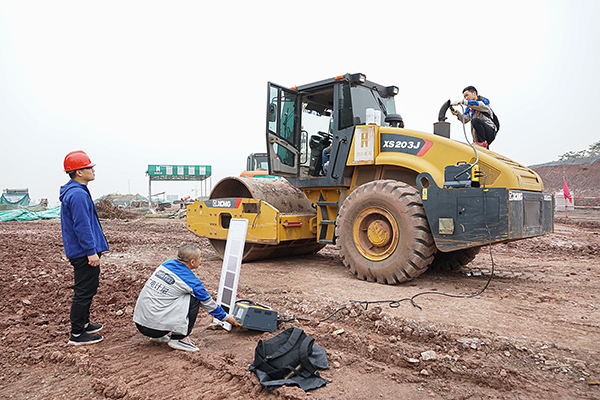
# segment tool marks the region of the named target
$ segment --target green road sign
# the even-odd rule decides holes
[[[150,179],[155,181],[164,180],[197,181],[202,181],[211,176],[211,166],[189,165],[148,165],[148,169],[146,172]]]

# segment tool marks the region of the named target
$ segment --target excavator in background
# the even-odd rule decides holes
[[[247,158],[247,163],[245,171],[242,172],[240,176],[245,177],[264,176],[268,175],[268,157],[267,153],[251,153]]]
[[[399,91],[396,86],[384,86],[367,80],[365,74],[344,75],[292,88],[268,83],[266,142],[269,174],[282,178],[228,177],[216,183],[207,201],[196,201],[187,207],[187,228],[196,235],[208,238],[217,253],[223,257],[231,218],[246,218],[249,222],[243,261],[274,257],[315,253],[328,244],[337,244],[342,261],[359,279],[390,284],[412,280],[430,267],[449,268],[469,263],[483,245],[517,240],[553,232],[554,197],[543,191],[543,182],[534,171],[495,152],[450,139],[450,126],[445,117],[450,101],[443,104],[431,134],[405,128],[401,116],[396,113],[394,97]]]

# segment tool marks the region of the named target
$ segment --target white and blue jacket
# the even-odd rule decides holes
[[[186,335],[188,331],[188,315],[190,296],[196,297],[201,303],[202,308],[219,320],[225,320],[229,317],[221,307],[210,296],[202,283],[186,265],[175,259],[166,261],[156,269],[148,280],[140,293],[134,310],[133,321],[145,327],[153,329],[173,332]]]

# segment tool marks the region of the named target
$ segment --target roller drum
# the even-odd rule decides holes
[[[311,202],[300,189],[296,188],[284,179],[262,178],[227,177],[218,182],[211,192],[209,199],[232,198],[250,198],[265,201],[278,210],[282,215],[289,214],[311,214],[316,215],[316,210]],[[309,240],[299,240],[292,242],[282,242],[278,245],[270,245],[246,243],[244,250],[243,262],[261,259],[315,253],[325,246],[317,242],[316,238]],[[209,239],[210,243],[222,259],[224,255],[226,241],[218,239]]]

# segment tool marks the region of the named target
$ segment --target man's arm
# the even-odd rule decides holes
[[[468,123],[471,119],[470,115],[468,114],[464,114],[459,111],[455,109],[451,109],[451,113],[456,116],[458,120],[464,123]]]
[[[72,196],[70,203],[71,212],[73,220],[73,226],[74,232],[81,247],[84,249],[89,260],[93,262],[97,262],[96,265],[90,264],[90,265],[95,266],[99,265],[99,258],[96,251],[94,236],[92,230],[91,222],[95,215],[92,215],[88,206],[88,201],[91,201],[90,197],[83,191],[77,190]],[[97,260],[89,259],[94,256]]]
[[[490,107],[488,107],[489,103],[490,103],[488,99],[484,97],[481,101],[473,100],[466,100],[465,103],[467,106],[475,110],[487,113],[490,113]]]
[[[221,321],[225,320],[230,317],[222,308],[222,307],[215,302],[207,291],[199,278],[187,267],[177,271],[177,275],[189,286],[192,292],[191,294],[199,300],[203,309]]]

